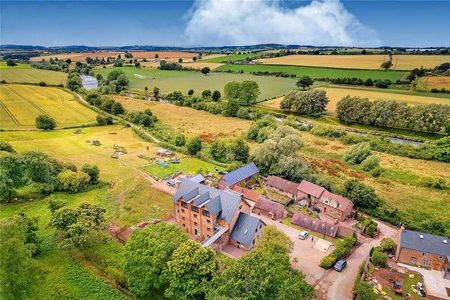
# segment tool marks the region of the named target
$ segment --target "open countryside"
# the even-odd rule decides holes
[[[405,102],[411,105],[432,104],[437,104],[450,105],[450,97],[433,97],[433,95],[420,95],[420,93],[410,94],[405,93],[371,89],[344,87],[320,87],[317,89],[321,89],[325,90],[330,101],[327,106],[327,111],[333,113],[335,112],[337,103],[344,97],[349,95],[355,97],[360,97],[367,98],[371,100],[392,100]],[[283,98],[283,96],[275,99],[270,100],[260,103],[259,105],[273,109],[280,109],[280,104]]]
[[[0,68],[0,78],[5,81],[9,83],[21,83],[25,82],[30,83],[35,83],[44,82],[48,85],[63,85],[67,77],[67,74],[60,72],[36,69],[26,68],[13,69],[11,68]]]
[[[96,114],[91,110],[82,105],[76,100],[74,95],[56,88],[25,85],[17,85],[9,84],[0,86],[0,110],[1,114],[0,129],[34,129],[35,120],[38,115],[47,115],[53,117],[56,121],[58,127],[76,126],[94,123]]]
[[[252,80],[257,82],[260,88],[261,93],[258,98],[260,101],[282,95],[295,87],[295,80],[288,78],[275,78],[262,76],[258,77],[246,74],[229,74],[212,72],[205,76],[201,72],[189,71],[171,71],[146,68],[138,69],[131,67],[117,68],[124,71],[127,77],[130,81],[130,88],[143,90],[147,86],[151,91],[154,87],[158,87],[162,93],[167,93],[179,90],[185,95],[189,89],[194,89],[194,95],[201,95],[202,91],[208,89],[212,91],[219,90],[221,93],[225,84],[231,81],[239,81]],[[104,68],[96,70],[96,72],[105,76],[114,69],[112,68]]]
[[[258,59],[257,61],[263,64],[286,65],[308,66],[336,68],[363,69],[368,69],[381,70],[381,64],[389,59],[389,55],[289,55],[279,57],[263,59]],[[393,67],[390,69],[397,70],[411,70],[415,68],[432,68],[442,63],[449,62],[450,60],[450,55],[429,55],[425,56],[421,55],[393,55],[392,58]]]

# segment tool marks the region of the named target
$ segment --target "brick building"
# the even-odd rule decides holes
[[[268,176],[266,181],[266,185],[269,190],[271,190],[288,197],[294,199],[297,197],[297,188],[299,184],[285,179],[277,176]]]
[[[403,230],[399,236],[397,241],[396,258],[397,261],[402,263],[419,266],[435,270],[440,271],[444,277],[450,278],[450,268],[449,264],[450,256],[450,245],[448,242],[448,238],[440,236],[408,230]]]
[[[242,194],[229,190],[219,190],[187,179],[183,179],[173,198],[175,209],[175,220],[192,238],[200,242],[205,246],[210,246],[215,249],[219,250],[229,244],[232,244],[248,250],[252,248],[260,234],[262,229],[265,224],[258,218],[250,216],[250,205],[243,199]]]
[[[332,193],[328,191],[322,187],[307,181],[303,180],[297,188],[297,198],[302,204],[307,205],[313,208],[320,209],[321,213],[323,213],[331,217],[340,221],[344,221],[351,215],[353,208],[353,203],[348,199],[339,195]]]

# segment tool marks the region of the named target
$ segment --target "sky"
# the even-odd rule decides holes
[[[149,45],[162,46],[206,46],[247,45],[265,43],[293,44],[321,46],[331,45],[342,46],[390,46],[417,47],[450,46],[450,1],[417,1],[395,0],[386,1],[368,0],[315,0],[311,1],[285,0],[238,0],[128,1],[85,1],[81,0],[75,1],[58,0],[50,1],[8,1],[0,0],[0,41],[1,45],[10,44],[52,46],[78,45],[99,46]]]

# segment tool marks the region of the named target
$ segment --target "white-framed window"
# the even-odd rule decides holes
[[[416,257],[411,257],[411,263],[414,264],[415,264],[417,260]]]
[[[430,263],[428,260],[424,260],[422,264],[424,267],[429,267]]]

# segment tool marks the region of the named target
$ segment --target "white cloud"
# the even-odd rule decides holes
[[[186,39],[193,45],[245,45],[265,43],[293,44],[322,46],[327,45],[358,46],[370,46],[379,45],[379,41],[372,30],[362,25],[352,14],[348,12],[339,0],[314,0],[309,4],[290,9],[282,6],[279,0],[246,0],[242,1],[230,0],[197,0],[192,9],[185,31]]]

